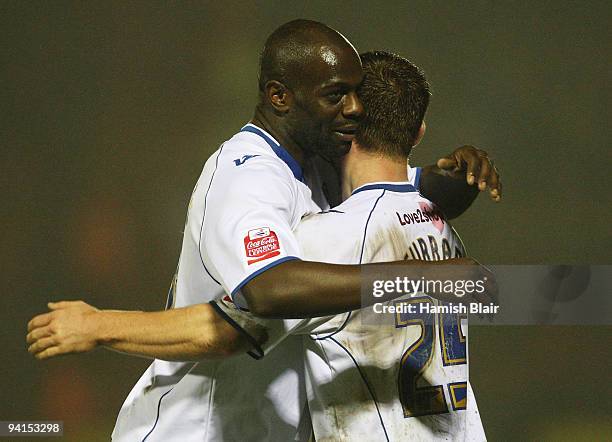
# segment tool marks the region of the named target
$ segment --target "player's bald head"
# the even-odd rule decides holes
[[[259,90],[264,92],[266,83],[275,79],[291,89],[298,87],[309,78],[308,72],[313,68],[313,61],[333,66],[339,63],[341,58],[354,56],[359,61],[359,56],[352,44],[339,32],[319,22],[302,19],[298,19],[284,24],[275,30],[266,41],[261,55],[259,79]]]

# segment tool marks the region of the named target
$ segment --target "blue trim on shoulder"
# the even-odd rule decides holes
[[[266,271],[275,266],[287,261],[292,260],[300,260],[300,258],[293,256],[286,256],[275,261],[265,266],[251,274],[241,281],[231,292],[230,296],[235,303],[234,297],[237,292],[245,285],[254,278],[260,274]],[[242,309],[242,307],[237,304],[236,305]]]
[[[359,365],[356,360],[348,349],[335,339],[330,337],[329,339],[335,343],[346,352],[353,362],[359,373],[370,394],[376,408],[379,419],[387,442],[390,440],[382,417],[375,394],[367,378]]]
[[[157,410],[157,414],[155,422],[152,428],[151,429],[145,436],[142,440],[142,442],[145,442],[146,440],[151,434],[154,430],[158,422],[160,415],[160,411],[161,403],[164,397],[172,391],[174,387],[173,387],[162,395],[159,400]]]
[[[278,157],[287,164],[296,179],[302,182],[304,182],[303,170],[299,164],[289,153],[286,149],[256,126],[252,124],[248,124],[242,128],[240,132],[249,132],[257,135],[264,139],[273,150]]]
[[[363,191],[370,190],[388,190],[394,192],[418,192],[416,188],[410,184],[401,184],[379,183],[375,183],[373,184],[365,185],[354,190],[351,195],[354,195]]]
[[[420,167],[416,167],[415,170],[416,170],[415,174],[416,174],[414,182],[414,187],[415,187],[417,191],[419,191],[420,183],[420,179],[422,168]]]

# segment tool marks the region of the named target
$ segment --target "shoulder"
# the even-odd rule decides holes
[[[279,172],[283,175],[290,176],[290,172],[283,161],[275,154],[265,141],[253,134],[248,132],[239,132],[222,144],[217,153],[216,163],[218,168],[222,168],[238,174],[266,170]]]
[[[343,236],[354,238],[356,234],[362,232],[371,214],[375,208],[377,195],[371,194],[367,195],[352,196],[341,204],[332,209],[305,217],[300,224],[299,229],[305,231],[317,231],[321,234],[332,235],[340,234]]]
[[[359,262],[367,228],[376,205],[376,200],[381,192],[371,192],[367,195],[353,196],[333,209],[303,218],[296,231],[296,235],[302,247],[306,259],[326,262],[347,264]]]
[[[290,189],[294,190],[297,184],[294,176],[283,160],[278,157],[266,143],[254,134],[246,132],[239,132],[221,146],[209,161],[214,169],[214,186],[221,189],[225,192],[230,192],[237,190],[249,193],[257,192],[269,187]]]
[[[303,252],[303,256],[305,260],[342,264],[350,264],[355,262],[360,242],[358,239],[362,224],[359,218],[352,218],[349,214],[333,210],[307,216],[302,219],[295,231],[296,236]]]
[[[425,212],[429,202],[420,195],[412,186],[398,185],[389,186],[384,185],[379,188],[360,192],[367,195],[371,209],[367,217],[367,222],[363,229],[362,262],[389,261],[403,259],[407,246],[411,239],[417,232],[416,226],[425,222],[426,218]],[[354,197],[361,195],[357,193]]]

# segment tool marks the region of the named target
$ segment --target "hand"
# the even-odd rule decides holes
[[[479,191],[484,191],[488,187],[491,198],[495,201],[500,201],[502,194],[502,186],[499,174],[495,166],[486,151],[467,145],[457,148],[453,153],[446,157],[438,159],[437,167],[441,169],[455,172],[460,171],[466,171],[466,177],[468,185],[473,185],[477,182]]]
[[[63,301],[55,303],[48,303],[48,308],[52,311],[34,317],[28,324],[28,332],[26,340],[29,345],[28,352],[38,359],[45,359],[63,354],[87,352],[98,346],[98,340],[95,335],[95,324],[94,317],[100,310],[82,301]]]

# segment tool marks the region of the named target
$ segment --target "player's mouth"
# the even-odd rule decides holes
[[[349,143],[352,142],[355,136],[356,130],[356,126],[344,126],[346,127],[339,128],[334,131],[334,133],[341,141]]]

